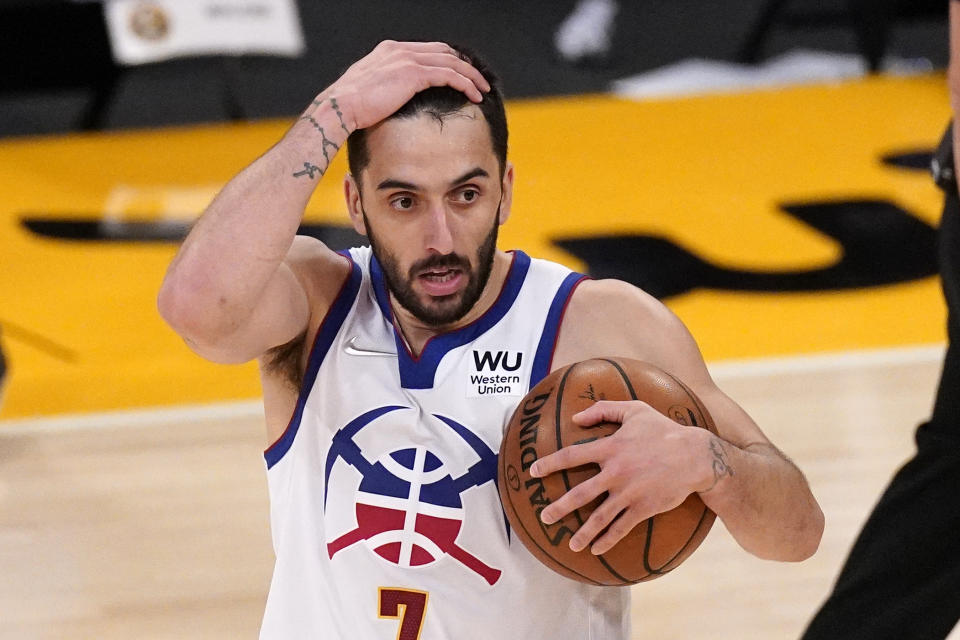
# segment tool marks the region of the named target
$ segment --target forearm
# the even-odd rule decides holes
[[[318,98],[278,143],[229,182],[208,207],[188,236],[168,271],[159,298],[161,313],[183,333],[216,335],[229,333],[251,313],[291,246],[309,198],[347,136],[347,127],[343,124],[334,99]]]
[[[818,547],[824,524],[823,515],[801,471],[770,443],[758,443],[741,448],[712,436],[706,447],[714,473],[714,481],[711,488],[700,493],[701,498],[723,521],[727,529],[744,549],[761,558],[786,561],[801,561],[811,556]]]

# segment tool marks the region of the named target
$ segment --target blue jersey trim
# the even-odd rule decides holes
[[[401,387],[408,389],[428,389],[433,387],[436,370],[443,357],[450,351],[471,342],[498,323],[507,313],[517,298],[530,266],[530,258],[521,251],[514,251],[511,266],[500,293],[493,305],[479,318],[470,324],[450,332],[437,335],[428,340],[418,358],[413,357],[395,326],[394,331],[397,350]],[[371,277],[377,302],[385,316],[392,324],[393,316],[382,271],[375,258],[371,258]]]
[[[588,278],[586,275],[574,272],[569,274],[561,284],[556,293],[549,309],[542,334],[534,357],[529,388],[534,386],[549,374],[560,326],[567,306],[574,289],[584,280]]]
[[[384,316],[392,323],[393,317],[385,280],[381,267],[375,256],[371,252],[370,263],[370,274],[376,301]]]
[[[268,469],[280,461],[292,445],[300,424],[307,399],[314,385],[320,366],[351,309],[359,291],[362,278],[360,267],[353,261],[349,254],[343,253],[350,261],[352,268],[350,273],[318,329],[309,357],[295,410],[287,427],[281,437],[270,446],[264,453]]]

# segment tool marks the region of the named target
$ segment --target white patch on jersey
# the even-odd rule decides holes
[[[529,355],[519,351],[473,348],[469,358],[468,379],[466,397],[473,398],[494,395],[524,396],[526,387],[526,382],[529,378]]]

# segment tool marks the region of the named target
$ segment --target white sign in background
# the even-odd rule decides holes
[[[134,65],[165,60],[177,57],[201,55],[231,55],[254,54],[296,57],[305,51],[303,32],[295,0],[104,0],[104,11],[114,57],[119,64]]]

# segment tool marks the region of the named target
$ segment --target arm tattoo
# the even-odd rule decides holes
[[[713,456],[712,465],[714,477],[714,481],[710,488],[705,491],[711,491],[724,476],[734,476],[735,474],[733,469],[729,464],[726,458],[726,452],[720,440],[714,437],[710,441],[709,447]]]
[[[321,149],[326,161],[328,167],[331,160],[326,147],[333,147],[335,152],[341,148],[327,137],[323,128],[312,115],[306,115],[301,117],[301,120],[308,120],[320,134],[322,138],[322,144]]]
[[[308,162],[303,162],[304,169],[300,171],[293,173],[293,177],[298,177],[307,176],[312,180],[317,172],[322,176],[324,171],[318,167]]]
[[[312,180],[318,173],[321,177],[329,166],[331,161],[331,156],[327,149],[332,146],[334,153],[340,149],[340,146],[328,138],[324,129],[314,117],[310,114],[305,114],[299,119],[308,121],[320,134],[322,139],[321,144],[321,148],[325,161],[325,167],[321,168],[308,162],[303,162],[304,170],[293,173],[293,177],[300,177],[307,176]],[[337,116],[341,127],[348,135],[350,133],[343,119],[343,115],[339,108],[336,98],[332,97],[329,101]],[[323,103],[323,99],[315,99],[311,102],[311,106],[318,107]]]
[[[343,130],[349,135],[350,133],[344,122],[342,113],[339,109],[336,98],[332,97],[330,100],[331,105],[335,112],[338,117],[338,119]]]

